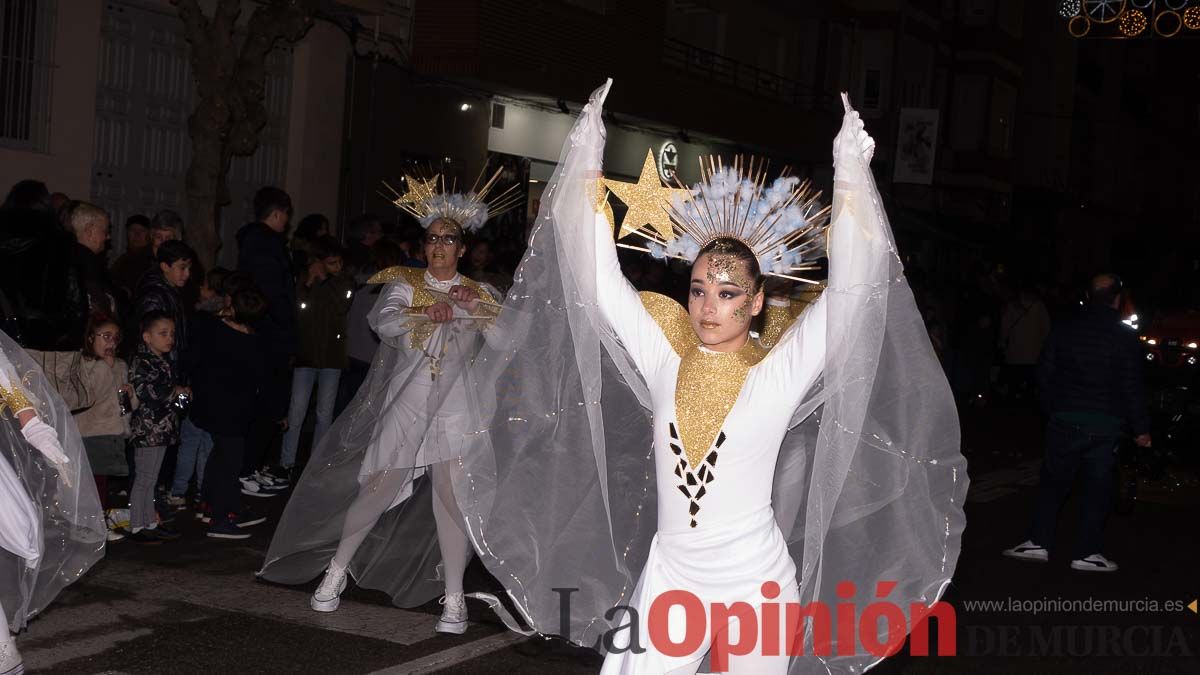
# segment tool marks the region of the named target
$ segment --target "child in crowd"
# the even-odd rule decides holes
[[[108,478],[127,476],[125,445],[130,433],[130,415],[138,406],[138,400],[128,379],[128,368],[124,360],[117,357],[121,336],[120,328],[113,318],[105,314],[92,314],[89,319],[81,352],[42,352],[28,350],[29,354],[39,365],[73,412],[96,483],[101,506],[108,512]],[[119,532],[109,530],[109,542],[124,538]]]
[[[132,416],[130,445],[135,459],[135,476],[130,492],[130,526],[125,535],[133,541],[151,543],[177,538],[178,533],[159,524],[154,506],[155,483],[167,448],[179,441],[179,413],[175,403],[178,395],[189,390],[176,384],[177,374],[169,357],[176,344],[175,320],[164,311],[150,311],[141,320],[141,342],[133,359],[131,381],[134,393],[141,404]]]
[[[185,509],[188,486],[194,474],[197,488],[195,498],[199,503],[207,460],[213,445],[212,435],[198,427],[189,416],[182,420],[179,446],[171,491],[168,501],[169,505],[180,510]],[[204,316],[223,317],[229,313],[231,298],[225,286],[232,272],[224,268],[218,267],[208,272],[200,289],[200,297],[196,307],[197,320]]]
[[[231,316],[222,318],[207,314],[196,317],[193,345],[184,353],[184,366],[195,393],[190,419],[198,429],[211,435],[212,450],[207,462],[202,483],[203,503],[199,514],[210,524],[207,536],[222,539],[243,539],[249,537],[244,528],[264,522],[265,518],[245,512],[241,506],[241,484],[239,479],[247,436],[256,410],[256,400],[266,374],[267,349],[251,327],[265,315],[268,301],[258,289],[242,286],[231,294]]]
[[[316,419],[313,441],[314,447],[332,423],[340,378],[347,361],[346,318],[352,302],[354,281],[343,269],[344,250],[336,238],[326,235],[315,239],[309,246],[310,260],[305,277],[297,286],[300,347],[292,380],[292,389],[287,424],[280,460],[281,475],[288,478],[295,465],[301,434],[314,386],[317,390]]]

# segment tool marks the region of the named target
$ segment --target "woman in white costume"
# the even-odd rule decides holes
[[[80,436],[69,410],[31,359],[7,335],[0,333],[0,542],[0,618],[0,675],[24,673],[22,659],[11,636],[52,601],[61,589],[81,576],[103,556],[107,531]]]
[[[415,215],[426,229],[424,243],[428,269],[397,267],[379,272],[368,283],[386,283],[368,321],[382,341],[363,387],[314,451],[280,521],[260,576],[281,583],[304,583],[325,569],[325,575],[309,603],[315,611],[335,612],[349,573],[361,585],[386,591],[400,607],[423,604],[443,592],[444,611],[434,630],[461,634],[468,626],[462,583],[472,551],[452,494],[446,464],[462,455],[467,424],[462,370],[478,348],[481,333],[497,312],[495,291],[457,273],[456,267],[465,250],[464,233],[476,230],[513,200],[505,192],[489,204],[484,198],[496,177],[476,192],[451,194],[435,179],[408,177],[409,189],[395,204]],[[440,555],[442,588],[434,584]],[[431,480],[415,481],[428,472]]]
[[[654,634],[652,604],[667,591],[687,591],[709,612],[717,604],[745,603],[762,617],[767,604],[819,602],[863,608],[875,602],[880,588],[905,617],[937,601],[952,576],[964,523],[961,504],[968,485],[953,402],[912,300],[868,166],[875,146],[849,102],[835,143],[828,288],[789,328],[785,299],[760,337],[750,334],[751,320],[765,308],[762,274],[795,278],[821,254],[824,212],[806,187],[787,177],[768,185],[760,171],[710,163],[692,190],[663,188],[648,170],[636,187],[603,180],[629,208],[619,234],[640,233],[637,249],[694,262],[687,310],[663,296],[636,293],[619,271],[611,221],[596,185],[604,149],[602,111],[607,84],[595,92],[568,139],[531,243],[496,328],[515,339],[504,345],[486,344],[471,370],[470,403],[480,417],[479,444],[456,468],[454,486],[472,538],[483,559],[532,629],[607,651],[604,673],[696,673],[712,645],[742,637],[741,624],[702,626],[703,639],[665,654]],[[854,638],[831,654],[809,630],[800,636],[805,655],[787,656],[788,635],[757,635],[748,644],[711,664],[742,673],[860,671],[882,658]],[[683,615],[672,611],[666,629],[673,641],[685,641]],[[892,643],[887,621],[861,633]],[[834,592],[843,580],[855,585],[849,598]]]

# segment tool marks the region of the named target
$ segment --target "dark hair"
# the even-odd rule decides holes
[[[218,266],[209,271],[205,277],[205,282],[208,288],[219,294],[224,295],[223,287],[227,282],[227,280],[234,272],[226,268]]]
[[[344,255],[344,248],[338,240],[334,237],[329,235],[325,235],[314,240],[310,245],[310,249],[311,255],[314,260],[323,260],[327,258],[336,256],[340,257]]]
[[[3,204],[3,208],[24,209],[49,209],[49,191],[44,182],[28,179],[17,182],[10,190]]]
[[[164,230],[179,231],[182,235],[183,225],[183,220],[179,213],[173,210],[165,209],[156,213],[149,227],[153,230]]]
[[[118,331],[118,338],[117,342],[119,346],[121,332],[120,325],[116,319],[106,313],[100,312],[94,312],[89,315],[85,333],[85,338],[81,352],[84,357],[91,359],[99,359],[100,355],[95,352],[93,346],[93,342],[100,328],[106,325],[113,325],[117,327]]]
[[[143,333],[147,332],[158,322],[164,320],[171,321],[174,325],[174,317],[167,312],[160,310],[152,310],[142,315],[139,324],[140,328]]]
[[[365,238],[370,225],[373,223],[382,226],[382,222],[378,216],[372,213],[367,213],[356,217],[351,221],[347,230],[347,237],[352,241],[358,242]]]
[[[143,214],[135,214],[128,217],[125,223],[125,228],[128,229],[135,225],[139,225],[147,229],[151,229],[151,220]]]
[[[264,186],[257,191],[254,198],[254,216],[257,221],[263,222],[276,210],[283,211],[290,214],[292,210],[292,202],[290,197],[284,190],[271,186]]]
[[[258,290],[252,277],[246,273],[238,271],[234,271],[225,278],[221,286],[220,291],[223,295],[233,296],[240,291],[248,289]]]
[[[170,265],[179,260],[192,260],[196,257],[193,249],[182,241],[174,240],[169,240],[160,245],[156,257],[158,263]]]
[[[764,281],[757,258],[748,245],[737,239],[730,237],[719,237],[714,239],[701,248],[695,259],[699,260],[702,256],[713,254],[727,256],[745,264],[750,275],[754,280],[754,292],[761,290]]]
[[[265,316],[267,308],[267,299],[261,292],[254,288],[248,287],[240,289],[233,294],[231,303],[233,312],[233,320],[239,323],[249,325],[256,323]]]
[[[293,234],[293,238],[308,241],[313,241],[318,237],[318,233],[322,225],[329,226],[329,220],[322,214],[315,213],[307,215],[300,220]]]
[[[405,261],[404,253],[400,246],[391,240],[386,239],[382,239],[371,249],[372,261],[377,269],[380,270],[399,265]]]

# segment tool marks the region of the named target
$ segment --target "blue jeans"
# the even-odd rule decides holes
[[[293,371],[291,398],[288,415],[288,428],[284,436],[279,465],[284,468],[290,468],[295,465],[302,427],[306,416],[314,383],[317,387],[316,422],[313,439],[313,447],[319,442],[333,421],[335,405],[342,371],[339,369],[299,367]]]
[[[171,495],[181,497],[186,495],[188,484],[194,473],[198,490],[202,486],[206,463],[213,446],[212,436],[206,431],[194,425],[189,418],[185,418],[182,423],[180,445],[179,443]]]
[[[1055,533],[1059,512],[1070,492],[1077,475],[1081,474],[1081,504],[1079,528],[1076,534],[1073,559],[1080,559],[1096,553],[1102,553],[1104,525],[1110,510],[1113,496],[1113,474],[1119,437],[1117,430],[1084,428],[1052,417],[1048,424],[1046,438],[1046,453],[1042,466],[1035,511],[1028,538],[1035,544],[1050,550],[1055,542]]]

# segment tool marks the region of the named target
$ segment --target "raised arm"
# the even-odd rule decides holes
[[[617,337],[644,378],[651,379],[672,356],[674,351],[661,328],[643,304],[637,292],[621,272],[619,264],[611,225],[603,213],[596,213],[594,230],[595,240],[596,295],[601,316],[609,328]]]
[[[56,468],[61,479],[69,486],[71,481],[66,467],[70,460],[63,451],[56,430],[42,421],[37,415],[35,404],[23,386],[21,378],[7,356],[0,350],[0,405],[11,413],[26,441],[41,453]]]
[[[845,98],[846,110],[842,127],[834,142],[834,185],[832,209],[833,216],[827,237],[830,270],[827,290],[796,321],[785,333],[763,364],[794,403],[798,404],[827,367],[828,346],[847,343],[859,337],[848,333],[879,284],[886,284],[892,273],[892,248],[890,236],[879,212],[880,198],[869,172],[869,165],[874,149],[874,141],[866,132],[858,113],[852,110]],[[837,295],[837,315],[829,316],[829,294]]]

